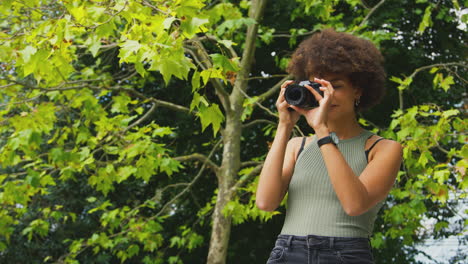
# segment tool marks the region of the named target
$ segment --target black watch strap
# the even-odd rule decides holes
[[[332,143],[335,145],[337,145],[339,143],[339,139],[336,134],[335,132],[330,132],[329,136],[324,137],[318,140],[317,143],[319,147],[319,149],[322,145]]]
[[[330,137],[332,136],[328,136],[324,137],[318,140],[317,143],[319,147],[319,149],[322,145],[331,143],[335,144],[332,138]]]

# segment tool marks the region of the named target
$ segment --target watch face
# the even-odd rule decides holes
[[[337,135],[335,134],[337,133],[331,132],[330,135],[331,138],[334,143],[337,144],[339,143],[339,139]]]

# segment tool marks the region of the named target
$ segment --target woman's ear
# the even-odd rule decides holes
[[[352,85],[353,89],[354,89],[354,93],[355,99],[359,99],[362,95],[363,91],[363,89],[354,85]]]

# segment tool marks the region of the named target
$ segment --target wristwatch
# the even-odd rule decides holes
[[[330,132],[329,136],[324,137],[318,140],[317,143],[319,147],[319,148],[323,145],[325,144],[332,143],[336,145],[339,143],[339,139],[335,132]]]

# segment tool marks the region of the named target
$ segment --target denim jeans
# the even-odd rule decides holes
[[[313,235],[305,236],[279,235],[274,247],[266,264],[275,264],[279,263],[290,264],[354,264],[374,264],[370,243],[368,238],[351,238],[335,237],[317,236]]]

